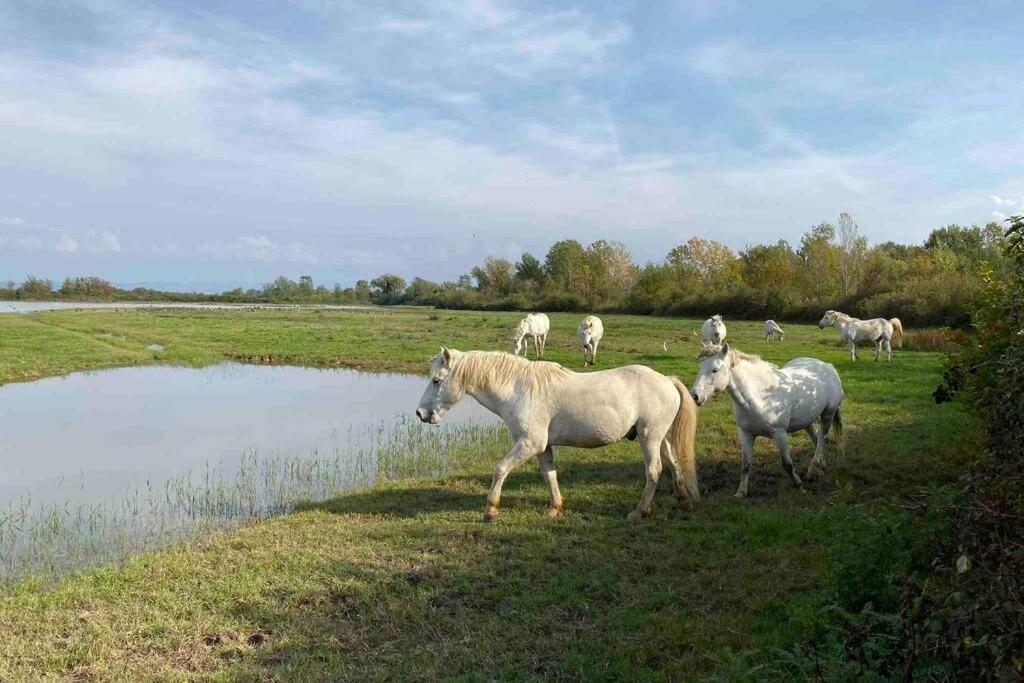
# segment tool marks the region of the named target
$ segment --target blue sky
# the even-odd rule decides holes
[[[503,0],[355,2],[327,0],[183,2],[0,0],[0,276],[98,274],[119,282],[219,285],[262,282],[279,273],[345,283],[386,271],[451,280],[490,254],[514,259],[525,249],[542,258],[549,243],[562,238],[623,240],[639,261],[657,259],[695,233],[736,247],[783,238],[795,242],[810,225],[850,211],[871,241],[920,241],[938,224],[982,222],[1024,211],[1024,6],[1019,2],[741,2],[697,0],[574,3]]]

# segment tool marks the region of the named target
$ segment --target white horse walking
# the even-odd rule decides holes
[[[702,344],[720,344],[724,342],[726,336],[727,330],[721,315],[714,315],[703,323],[700,334]]]
[[[525,351],[523,347],[525,337],[532,337],[537,358],[543,357],[546,341],[550,328],[550,321],[547,315],[543,313],[528,314],[513,330],[512,341],[512,351],[517,357],[523,350],[525,356],[528,352],[529,340],[525,340]]]
[[[603,336],[603,324],[600,318],[596,316],[590,315],[583,319],[580,324],[578,330],[578,335],[583,349],[585,365],[594,365],[596,362],[596,357],[598,346]]]
[[[892,343],[897,348],[903,348],[903,329],[901,321],[897,318],[892,318],[888,321],[893,327],[893,332]]]
[[[842,433],[841,406],[844,394],[840,379],[833,365],[811,358],[796,358],[780,368],[756,356],[736,351],[726,343],[720,347],[705,346],[700,369],[692,387],[692,394],[698,406],[702,406],[716,391],[727,391],[731,397],[742,450],[741,477],[736,496],[741,498],[747,495],[748,483],[754,452],[754,439],[759,436],[772,438],[780,452],[783,466],[796,486],[802,485],[789,453],[788,434],[805,429],[815,445],[815,451],[806,475],[809,480],[823,475],[825,442],[828,432],[834,425],[836,433]],[[820,419],[821,431],[816,430],[814,424]]]
[[[542,474],[550,488],[549,517],[557,517],[563,509],[563,501],[558,487],[552,451],[553,445],[594,449],[626,438],[639,440],[646,461],[646,483],[640,503],[629,516],[632,520],[649,514],[664,462],[672,472],[674,491],[681,504],[687,507],[700,500],[695,463],[694,440],[697,421],[696,406],[685,386],[677,378],[669,378],[645,366],[635,365],[588,373],[576,373],[548,361],[534,362],[501,352],[472,351],[466,352],[443,348],[430,364],[430,379],[415,413],[422,422],[438,424],[446,412],[468,394],[504,421],[515,444],[495,468],[485,511],[484,521],[496,520],[503,482],[512,470],[533,456],[538,457]]]
[[[780,326],[773,320],[770,319],[765,321],[764,328],[765,340],[768,341],[773,340],[784,341],[784,332]]]
[[[882,318],[863,320],[855,318],[834,310],[827,310],[818,324],[822,329],[831,325],[839,329],[840,337],[848,343],[852,361],[857,361],[857,343],[861,341],[870,341],[876,346],[875,361],[878,361],[882,350],[886,350],[888,362],[892,362],[891,341],[894,334],[894,326],[890,321]]]

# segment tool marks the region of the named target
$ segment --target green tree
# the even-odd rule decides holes
[[[402,296],[405,291],[407,286],[405,280],[399,276],[392,274],[384,274],[371,280],[369,285],[371,298],[375,303],[382,304],[393,304],[400,303]]]
[[[582,282],[586,266],[586,252],[578,241],[570,239],[557,242],[551,246],[546,256],[544,268],[546,277],[558,288],[566,292],[579,293],[584,283]]]

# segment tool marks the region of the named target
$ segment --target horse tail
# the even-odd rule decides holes
[[[700,496],[696,468],[695,443],[695,437],[697,425],[697,406],[687,387],[677,378],[673,377],[671,379],[680,396],[680,405],[674,420],[666,437],[683,471],[685,485],[690,497],[693,502],[699,502]]]
[[[832,433],[841,439],[843,435],[843,425],[841,407],[837,407],[836,411],[833,418],[832,427]]]
[[[903,330],[901,322],[898,318],[891,318],[889,321],[892,326],[894,331],[893,338],[894,345],[898,348],[902,348],[903,344]]]

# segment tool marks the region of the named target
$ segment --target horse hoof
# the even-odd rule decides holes
[[[627,515],[627,521],[638,521],[645,515],[639,510],[636,509],[632,511]]]
[[[497,508],[488,508],[485,512],[483,516],[483,521],[487,523],[492,523],[496,521],[498,516],[498,512]]]
[[[689,497],[679,496],[677,499],[680,508],[685,511],[692,511],[696,508],[695,502],[688,498]]]
[[[561,516],[563,510],[563,506],[552,506],[547,509],[546,514],[548,518],[553,519],[557,518]]]
[[[746,496],[748,494],[744,491],[737,491],[734,496],[738,499],[744,499]]]
[[[824,478],[824,473],[821,469],[816,466],[809,467],[805,476],[809,480],[820,480]]]

